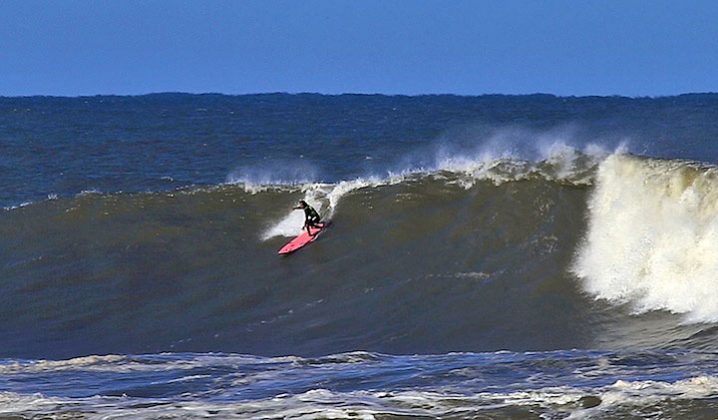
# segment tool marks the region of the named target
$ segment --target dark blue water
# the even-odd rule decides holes
[[[49,194],[72,195],[84,190],[117,191],[153,191],[189,185],[217,185],[236,172],[249,176],[270,175],[280,181],[304,180],[334,182],[368,175],[434,165],[438,153],[473,154],[483,145],[500,141],[502,150],[536,159],[535,138],[543,134],[579,147],[592,141],[610,148],[625,141],[633,152],[659,157],[694,159],[709,162],[718,161],[716,141],[718,104],[715,95],[690,95],[654,99],[602,98],[562,98],[546,95],[461,97],[457,96],[305,95],[272,94],[240,96],[160,94],[135,97],[31,98],[0,98],[0,161],[4,182],[0,191],[0,201],[5,204],[45,198]]]
[[[171,354],[124,357],[113,356],[76,359],[60,362],[21,362],[0,365],[3,375],[0,385],[18,392],[1,396],[6,408],[26,406],[27,415],[80,415],[92,418],[110,415],[156,418],[278,418],[298,416],[330,418],[358,417],[379,418],[466,418],[475,416],[532,418],[536,417],[563,418],[571,414],[583,417],[639,417],[658,414],[662,417],[708,418],[715,411],[716,371],[715,355],[635,353],[623,354],[599,352],[562,351],[538,353],[451,354],[428,356],[392,356],[358,352],[313,359],[292,357],[269,358],[224,354]]]

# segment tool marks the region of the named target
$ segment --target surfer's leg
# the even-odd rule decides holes
[[[308,223],[308,227],[307,229],[310,236],[316,236],[317,233],[312,234],[310,230],[310,227],[315,228],[319,228],[321,227],[317,220],[310,220]]]

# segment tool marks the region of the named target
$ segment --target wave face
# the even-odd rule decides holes
[[[597,297],[616,303],[629,303],[638,313],[654,310],[664,310],[685,315],[688,322],[718,322],[718,292],[714,286],[718,271],[718,172],[716,168],[690,162],[644,159],[616,154],[603,162],[598,172],[595,189],[589,201],[589,227],[585,243],[581,249],[573,271],[583,279],[586,290]]]
[[[145,194],[86,194],[70,199],[54,199],[5,212],[0,228],[9,262],[2,267],[5,291],[1,314],[6,335],[5,352],[18,356],[153,352],[165,350],[199,351],[220,350],[257,354],[324,354],[362,349],[392,353],[439,352],[458,350],[583,348],[592,340],[581,323],[588,319],[591,302],[582,297],[576,282],[565,272],[582,229],[586,187],[537,178],[499,184],[483,179],[468,187],[456,174],[440,173],[361,187],[344,185],[270,188],[253,192],[240,185]],[[290,210],[299,198],[308,198],[326,213],[333,212],[331,229],[307,250],[280,260],[275,251],[301,228],[301,214]],[[504,307],[513,307],[513,316],[505,316]]]
[[[501,160],[460,172],[441,171],[382,179],[298,186],[229,185],[161,193],[117,194],[85,193],[69,199],[59,198],[5,211],[0,228],[8,261],[0,273],[5,278],[2,310],[6,353],[17,357],[172,351],[224,351],[266,355],[316,355],[362,350],[390,353],[442,353],[450,351],[545,350],[572,348],[711,348],[712,328],[684,321],[710,321],[715,307],[709,276],[716,269],[712,262],[712,170],[683,162],[667,162],[614,154],[599,163],[587,158],[576,159],[568,177],[565,164]],[[287,258],[278,258],[275,251],[301,229],[302,213],[290,209],[302,197],[333,221],[332,227],[311,247]]]

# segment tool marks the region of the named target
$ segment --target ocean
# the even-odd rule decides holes
[[[0,418],[165,419],[419,419],[718,418],[718,94],[692,94],[659,98],[522,96],[417,96],[282,94],[240,95],[166,93],[140,96],[48,97],[0,97]],[[302,198],[333,223],[314,243],[288,256],[279,257],[276,250],[300,232],[304,214],[291,208]]]

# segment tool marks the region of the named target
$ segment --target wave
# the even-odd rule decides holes
[[[62,398],[1,392],[2,414],[35,417],[65,416],[98,419],[116,416],[151,419],[202,419],[216,417],[235,419],[274,418],[365,418],[372,419],[413,417],[426,418],[450,418],[485,417],[496,418],[531,417],[539,413],[550,418],[560,418],[572,414],[578,418],[635,418],[637,412],[641,417],[650,415],[658,409],[667,417],[676,418],[691,416],[698,418],[716,409],[710,398],[718,389],[718,377],[697,376],[683,381],[670,382],[644,381],[625,382],[621,381],[590,394],[578,387],[560,387],[504,394],[488,392],[470,395],[461,392],[417,391],[402,390],[391,392],[355,391],[332,391],[320,388],[293,395],[282,394],[265,400],[238,402],[173,400],[162,398],[93,397],[77,398]],[[185,382],[197,378],[187,377]]]
[[[626,142],[617,143],[613,151],[606,146],[596,143],[588,143],[581,146],[574,144],[565,127],[544,132],[539,132],[518,127],[494,129],[488,138],[481,141],[478,147],[460,149],[441,141],[419,154],[422,158],[404,157],[403,164],[380,173],[373,173],[351,179],[329,182],[320,180],[321,168],[304,159],[274,159],[264,160],[261,165],[248,165],[237,167],[227,175],[225,181],[218,185],[188,185],[176,188],[174,192],[205,190],[228,185],[239,185],[247,192],[259,192],[268,190],[299,191],[309,192],[305,199],[331,212],[342,195],[349,191],[361,188],[395,184],[407,180],[429,177],[445,178],[446,174],[456,183],[469,189],[475,182],[488,180],[497,185],[503,183],[535,178],[590,185],[593,172],[598,163],[611,153],[624,153],[628,147]],[[4,206],[3,210],[8,211],[33,204],[38,201],[25,201],[16,204]],[[103,194],[101,190],[94,188],[85,188],[75,195]],[[72,194],[47,193],[47,200],[72,197]],[[149,190],[145,193],[171,193],[172,189]],[[123,194],[123,191],[110,191],[104,194]],[[129,190],[132,195],[142,192]]]
[[[272,358],[234,354],[179,353],[95,356],[61,361],[0,361],[0,367],[7,364],[13,367],[1,371],[4,392],[0,393],[0,412],[4,415],[31,417],[49,416],[95,418],[120,417],[162,418],[244,418],[327,417],[350,418],[419,417],[462,418],[471,417],[590,417],[633,418],[657,412],[669,417],[697,417],[715,411],[714,395],[718,390],[718,378],[715,371],[715,354],[694,352],[687,353],[651,352],[620,353],[574,351],[520,353],[506,352],[400,356],[361,352],[338,354],[317,358],[286,357]],[[73,379],[72,387],[65,386],[69,374]]]
[[[267,355],[287,354],[316,355],[363,349],[391,353],[514,350],[545,350],[565,348],[715,348],[713,328],[690,323],[714,321],[715,296],[709,286],[713,252],[713,168],[685,162],[662,161],[614,153],[601,161],[579,152],[566,152],[559,160],[527,161],[500,159],[467,167],[325,183],[259,186],[243,183],[151,193],[87,193],[40,202],[5,212],[0,219],[3,289],[0,308],[8,354],[62,357],[110,352],[229,351]],[[309,248],[282,260],[275,253],[302,225],[302,213],[290,210],[300,198],[309,201],[334,222],[331,229]],[[666,309],[686,316],[657,313]]]
[[[491,142],[472,154],[449,154],[444,151],[436,153],[435,162],[429,167],[411,167],[398,171],[391,171],[385,176],[360,177],[353,180],[341,181],[335,184],[308,181],[316,171],[304,162],[298,165],[288,162],[276,163],[261,169],[238,169],[228,176],[227,183],[242,186],[248,193],[284,187],[291,187],[304,193],[303,199],[318,210],[326,218],[332,217],[341,198],[349,192],[365,188],[372,188],[419,180],[423,178],[438,179],[457,184],[466,189],[481,181],[491,181],[494,185],[532,179],[564,182],[576,185],[590,185],[595,166],[610,153],[605,148],[591,143],[580,150],[562,142],[556,141],[550,143],[538,142],[538,160],[521,159],[519,154],[497,149],[496,142]],[[262,235],[264,240],[278,236],[292,237],[299,233],[302,220],[301,213],[293,212],[285,216]],[[506,147],[507,141],[502,138],[501,144]],[[617,150],[624,150],[625,145],[620,145]],[[286,167],[295,168],[288,173]]]
[[[514,182],[497,183],[488,179],[463,183],[475,174],[440,171],[326,184],[271,186],[257,190],[241,184],[155,193],[115,194],[87,194],[41,202],[3,213],[0,223],[4,260],[0,272],[5,279],[0,316],[6,320],[7,354],[61,357],[109,352],[230,350],[256,354],[317,354],[364,349],[396,353],[507,348],[527,349],[586,346],[591,337],[578,331],[574,321],[585,316],[580,295],[562,270],[570,259],[583,222],[566,210],[580,208],[585,201],[586,185],[546,180],[538,171],[550,171],[550,165],[538,163]],[[290,210],[301,197],[307,199],[333,220],[333,227],[308,250],[279,260],[275,251],[301,227],[301,213]],[[495,311],[497,301],[523,309],[519,318],[535,320],[522,324]],[[569,305],[544,311],[547,300],[564,299]],[[496,174],[506,170],[500,161],[489,170]],[[555,231],[557,224],[572,225],[566,232]],[[537,329],[553,331],[539,336],[530,333]],[[544,288],[546,293],[533,294],[535,287]]]
[[[649,159],[626,155],[613,155],[601,163],[596,178],[596,185],[588,204],[589,224],[585,242],[581,247],[573,271],[583,280],[586,290],[594,296],[616,303],[630,303],[637,313],[655,310],[664,310],[685,315],[688,322],[718,322],[718,293],[714,287],[718,268],[718,168],[687,161]]]

